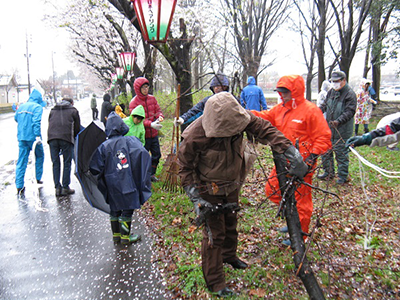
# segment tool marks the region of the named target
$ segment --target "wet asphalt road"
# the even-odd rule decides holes
[[[133,232],[142,234],[142,240],[135,244],[128,246],[113,243],[108,215],[93,208],[84,199],[78,182],[74,175],[71,175],[71,187],[76,190],[76,194],[65,197],[55,197],[49,148],[45,141],[45,160],[43,180],[44,184],[39,188],[33,181],[34,176],[32,164],[28,165],[25,181],[26,191],[26,200],[17,200],[15,183],[15,162],[12,158],[8,163],[0,167],[0,177],[2,184],[0,191],[1,206],[0,229],[0,299],[170,299],[157,266],[151,262],[155,259],[150,232],[135,212],[132,225]],[[89,100],[74,105],[80,110],[83,125],[87,126],[90,122]],[[43,115],[42,136],[46,137],[48,112]],[[3,156],[10,152],[1,144],[0,152]],[[5,120],[0,118],[0,127],[4,128]],[[14,145],[7,145],[11,150]]]

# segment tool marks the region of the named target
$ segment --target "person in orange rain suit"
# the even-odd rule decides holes
[[[308,164],[310,172],[303,178],[306,183],[312,184],[313,168],[319,155],[323,154],[332,147],[331,142],[331,131],[320,109],[313,103],[307,100],[304,95],[305,89],[304,79],[298,75],[288,75],[279,79],[276,90],[282,99],[282,103],[277,104],[269,110],[257,111],[250,111],[255,115],[267,120],[287,137],[294,145],[298,144],[300,152],[305,162]],[[308,233],[310,221],[313,209],[312,196],[311,188],[305,185],[301,185],[297,188],[296,199],[298,212],[303,233]],[[279,189],[279,184],[276,175],[276,169],[274,168],[269,176],[268,180],[265,187],[266,195],[275,203],[279,204],[281,197],[280,192],[276,193]],[[290,240],[284,240],[283,244],[290,245]],[[282,228],[281,231],[285,232],[288,228]]]

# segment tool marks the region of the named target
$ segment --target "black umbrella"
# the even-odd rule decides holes
[[[93,175],[89,170],[89,167],[91,159],[98,146],[100,146],[106,139],[106,135],[104,131],[93,122],[89,126],[79,133],[76,139],[75,148],[76,168],[75,173],[81,185],[84,196],[91,206],[96,208],[104,212],[110,213],[110,207],[106,202],[103,193],[98,188],[97,182],[98,184],[97,176]]]

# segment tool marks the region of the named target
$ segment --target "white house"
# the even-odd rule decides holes
[[[14,75],[0,75],[0,102],[1,104],[14,103],[19,102],[18,88],[18,84],[16,80]]]

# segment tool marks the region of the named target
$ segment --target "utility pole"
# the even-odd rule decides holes
[[[31,93],[31,89],[30,78],[29,63],[30,53],[29,55],[28,40],[28,35],[26,32],[26,52],[25,56],[27,59],[27,67],[28,83],[28,90],[30,96]]]

